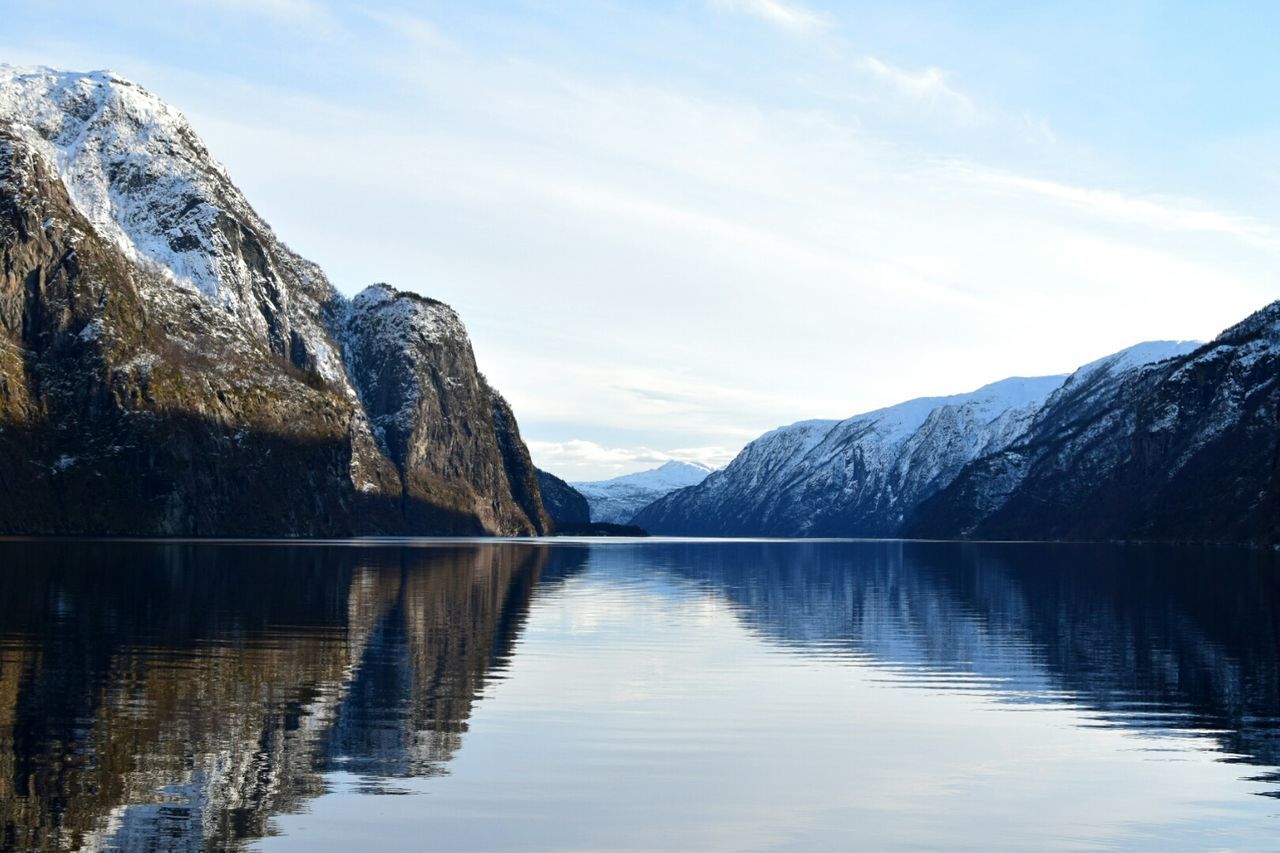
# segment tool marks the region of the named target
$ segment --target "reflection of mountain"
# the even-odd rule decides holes
[[[325,548],[282,546],[2,544],[0,583],[0,847],[8,849],[120,846],[129,849],[222,847],[264,835],[271,815],[295,810],[324,790],[323,771],[436,773],[460,746],[466,719],[488,673],[503,665],[540,574],[572,568],[580,551],[557,549],[550,567],[546,549],[511,546],[440,548]]]
[[[1274,606],[1280,599],[1280,560],[1270,553],[1216,548],[848,542],[844,543],[739,543],[731,545],[666,545],[645,554],[646,559],[678,575],[707,584],[735,605],[743,621],[767,638],[806,653],[848,657],[885,668],[890,679],[996,692],[1016,701],[1065,700],[1083,707],[1104,724],[1134,726],[1165,733],[1212,730],[1223,751],[1251,763],[1280,766],[1280,620]]]

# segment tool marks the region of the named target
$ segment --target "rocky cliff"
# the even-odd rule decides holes
[[[0,531],[11,533],[110,533],[198,535],[537,534],[549,529],[534,471],[510,409],[479,373],[464,328],[448,307],[377,285],[349,302],[331,285],[319,268],[290,251],[258,216],[180,113],[139,87],[110,74],[0,67]]]

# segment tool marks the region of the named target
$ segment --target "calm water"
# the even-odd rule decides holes
[[[1280,562],[1270,553],[1168,547],[811,542],[413,543],[243,544],[0,542],[0,847],[7,849],[456,849],[1028,847],[1280,848]]]

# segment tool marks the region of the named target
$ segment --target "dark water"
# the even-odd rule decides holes
[[[1280,847],[1280,565],[1270,552],[1144,546],[974,545],[861,542],[415,543],[244,544],[0,542],[0,849],[688,849]]]

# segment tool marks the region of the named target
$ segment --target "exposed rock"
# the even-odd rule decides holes
[[[179,113],[139,87],[105,72],[86,74],[0,67],[0,531],[11,533],[115,533],[196,535],[536,534],[547,530],[533,469],[508,407],[480,376],[462,326],[447,307],[378,287],[349,304],[316,267],[290,251],[257,215]],[[383,316],[383,304],[402,311],[393,321]],[[376,435],[365,405],[379,418]]]

